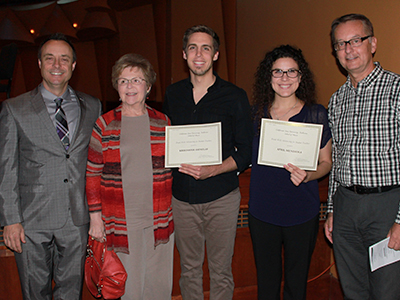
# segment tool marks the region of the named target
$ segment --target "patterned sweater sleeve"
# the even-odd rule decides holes
[[[104,163],[103,159],[102,142],[102,136],[104,120],[100,117],[97,121],[94,127],[90,141],[89,146],[87,166],[86,173],[86,194],[89,208],[89,212],[94,212],[101,211],[102,207],[101,202],[101,176],[103,171]]]

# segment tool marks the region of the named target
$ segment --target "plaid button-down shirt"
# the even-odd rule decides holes
[[[347,186],[358,185],[369,187],[376,187],[396,185],[400,185],[400,75],[384,70],[377,61],[375,69],[354,88],[349,77],[344,85],[339,88],[332,96],[328,107],[329,119],[333,138],[332,153],[333,162],[329,185],[328,200],[328,212],[333,212],[333,204],[332,197],[335,193],[339,185]],[[400,223],[400,208],[395,222]]]

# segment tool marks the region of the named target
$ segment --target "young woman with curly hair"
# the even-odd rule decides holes
[[[300,50],[288,45],[282,45],[267,53],[258,67],[255,77],[253,100],[253,115],[255,134],[253,142],[253,152],[250,191],[249,210],[249,222],[257,271],[258,285],[258,299],[269,299],[280,300],[280,293],[283,268],[285,280],[283,294],[285,300],[291,299],[296,300],[306,299],[306,289],[308,272],[311,258],[315,246],[319,225],[319,211],[320,203],[317,179],[327,174],[331,168],[331,133],[329,127],[326,110],[322,105],[316,104],[315,85],[312,74]],[[320,148],[318,166],[316,171],[309,171],[303,170],[289,162],[282,168],[257,164],[258,157],[261,118],[285,121],[323,124],[323,131]],[[284,266],[282,267],[282,246],[284,253]]]

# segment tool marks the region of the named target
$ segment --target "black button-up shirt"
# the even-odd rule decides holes
[[[221,122],[222,126],[222,159],[224,160],[231,156],[235,161],[239,171],[245,170],[251,162],[251,147],[253,134],[249,102],[245,91],[231,83],[221,79],[218,75],[214,74],[216,77],[216,81],[209,89],[207,93],[196,105],[193,98],[193,86],[189,78],[173,84],[167,88],[163,110],[170,117],[172,125],[182,125]],[[178,199],[192,204],[205,203],[215,200],[227,194],[238,187],[239,181],[237,175],[237,171],[228,172],[203,180],[197,180],[190,176],[179,172],[178,169],[173,169],[173,185],[172,189],[174,197]]]

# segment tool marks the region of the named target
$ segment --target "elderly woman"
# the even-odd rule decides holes
[[[320,199],[317,179],[327,174],[331,168],[331,133],[329,127],[327,113],[323,106],[316,104],[314,79],[301,50],[288,45],[283,45],[267,53],[258,68],[255,76],[254,93],[254,126],[256,134],[253,140],[253,150],[249,206],[249,225],[252,239],[258,279],[258,299],[270,299],[279,300],[282,276],[282,246],[284,250],[284,283],[283,300],[305,300],[308,271],[318,232]],[[276,120],[319,124],[323,124],[323,132],[320,146],[318,166],[316,171],[309,171],[303,170],[289,162],[283,168],[261,165],[257,163],[260,138],[260,124],[262,117]]]
[[[165,126],[169,125],[169,120],[165,115],[146,105],[145,101],[156,79],[156,75],[149,61],[137,54],[125,54],[114,64],[112,72],[112,82],[120,97],[121,105],[115,109],[101,116],[95,124],[89,147],[86,190],[91,220],[89,234],[98,241],[106,240],[108,249],[116,252],[127,270],[128,276],[125,295],[121,299],[145,299],[152,300],[171,299],[173,266],[174,226],[171,208],[171,185],[172,181],[171,170],[164,167],[165,141]]]

